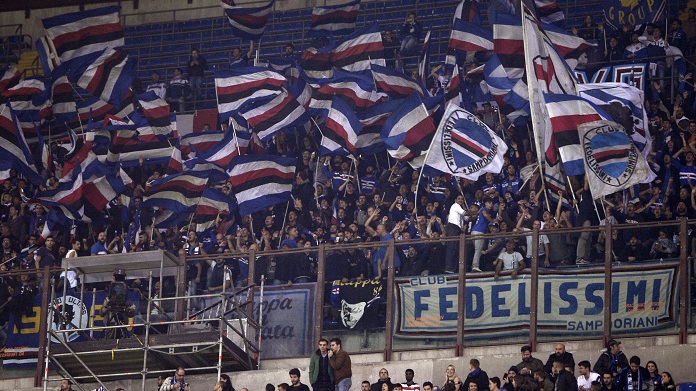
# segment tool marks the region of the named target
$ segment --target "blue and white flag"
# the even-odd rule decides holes
[[[263,36],[266,26],[274,5],[275,0],[271,0],[268,4],[260,7],[246,7],[236,6],[233,0],[222,0],[221,5],[229,21],[234,36],[244,39],[253,40],[258,40]]]
[[[508,149],[505,143],[484,123],[473,114],[457,106],[449,104],[446,109],[433,140],[433,144],[425,158],[425,165],[444,173],[476,181],[482,174],[490,172],[498,175],[502,169],[504,156]]]
[[[240,215],[247,216],[271,206],[291,200],[291,193],[295,175],[296,159],[268,155],[260,156],[247,155],[234,158],[227,171],[230,178],[238,205]]]

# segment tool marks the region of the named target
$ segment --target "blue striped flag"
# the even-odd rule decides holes
[[[268,4],[258,7],[243,7],[235,5],[234,1],[230,0],[222,0],[221,5],[229,21],[234,36],[244,39],[253,40],[257,40],[261,38],[265,32],[266,26],[274,5],[275,0],[271,0]]]
[[[240,214],[246,216],[276,204],[290,201],[297,159],[266,155],[260,156],[248,155],[238,157],[234,159],[227,170],[237,202]]]

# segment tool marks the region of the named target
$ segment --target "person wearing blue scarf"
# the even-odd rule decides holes
[[[654,385],[650,378],[648,370],[640,366],[640,358],[636,356],[632,356],[629,361],[629,367],[621,373],[619,380],[618,389],[621,391],[654,391]]]
[[[612,373],[615,378],[618,374],[619,368],[626,368],[629,364],[628,360],[620,348],[620,342],[613,339],[608,342],[606,351],[601,354],[593,368],[593,372],[602,374],[605,373]]]

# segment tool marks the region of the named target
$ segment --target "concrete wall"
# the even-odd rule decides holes
[[[419,350],[410,352],[394,353],[392,361],[383,363],[381,353],[361,354],[352,354],[353,390],[359,390],[362,380],[377,381],[379,368],[387,368],[393,381],[404,381],[404,370],[411,367],[415,372],[415,381],[419,383],[430,381],[440,386],[443,382],[445,370],[448,365],[454,365],[459,375],[466,376],[471,358],[479,358],[482,368],[491,376],[502,377],[509,367],[517,364],[520,360],[519,345],[496,345],[466,348],[463,357],[456,357],[452,349],[430,350]],[[622,339],[623,350],[628,357],[638,355],[644,363],[651,359],[656,361],[661,371],[670,371],[677,383],[696,382],[696,373],[693,369],[693,358],[696,354],[696,336],[690,336],[688,345],[678,345],[677,336],[647,337]],[[251,391],[263,391],[265,384],[270,383],[276,385],[282,382],[289,382],[288,370],[297,366],[302,372],[302,380],[307,381],[308,375],[309,358],[295,358],[264,361],[261,370],[233,373],[229,374],[237,391],[244,386]],[[602,351],[601,341],[578,341],[566,343],[567,350],[573,352],[576,363],[582,360],[588,360],[594,363]],[[208,375],[187,375],[187,380],[194,390],[212,389],[216,379],[214,374]],[[541,343],[534,355],[544,362],[553,351],[553,343]],[[138,379],[106,384],[111,389],[120,385],[128,390],[141,390],[141,383]],[[146,390],[155,390],[156,386],[154,378],[146,381]],[[13,389],[6,381],[0,380],[0,390]],[[82,386],[86,389],[95,389],[97,385],[90,384]]]

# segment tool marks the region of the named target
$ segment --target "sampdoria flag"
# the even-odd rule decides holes
[[[87,55],[101,52],[107,49],[124,46],[124,32],[121,26],[119,16],[120,7],[112,6],[59,15],[41,20],[48,36],[51,41],[61,62],[65,63],[67,61]]]
[[[347,34],[351,32],[355,29],[356,25],[357,16],[360,4],[360,0],[355,0],[347,3],[331,6],[315,7],[312,9],[311,26],[311,31],[316,32],[321,32],[339,34]]]
[[[11,64],[6,66],[0,79],[0,93],[11,87],[20,80],[21,74],[15,65]]]
[[[355,154],[358,140],[358,136],[362,130],[362,126],[354,111],[342,98],[335,96],[324,125],[323,137],[321,143],[322,151],[321,155],[342,155]]]
[[[655,178],[655,174],[651,171],[645,159],[620,124],[610,121],[603,120],[587,123],[578,126],[578,131],[584,154],[585,174],[588,180],[591,193],[594,199],[600,198],[640,183],[649,183]]]
[[[292,200],[291,193],[297,159],[266,155],[260,156],[248,155],[238,157],[233,160],[227,171],[234,189],[240,215],[246,216],[270,206]]]
[[[427,78],[431,75],[430,62],[430,49],[429,51],[431,31],[430,29],[426,34],[421,52],[419,56],[418,67],[418,73],[419,79],[422,85],[427,85]]]
[[[210,171],[187,171],[164,177],[153,182],[145,189],[145,199],[142,204],[143,207],[161,207],[171,211],[184,212],[198,203],[209,179]]]
[[[131,58],[123,51],[108,48],[98,52],[92,52],[71,63],[66,73],[70,81],[85,89],[86,91],[117,108],[121,107],[129,91],[135,76],[137,66],[135,60]]]
[[[236,209],[232,195],[226,194],[220,190],[208,187],[203,192],[200,201],[196,206],[195,213],[193,220],[197,225],[196,232],[202,232],[215,227],[213,226],[217,217],[225,217],[235,213]]]
[[[303,119],[306,111],[304,105],[294,96],[288,91],[284,91],[269,102],[253,108],[241,114],[247,122],[253,132],[257,134],[262,141],[269,141],[274,134],[284,128],[290,126]],[[304,88],[300,92],[302,100],[308,100],[308,96],[302,96]],[[297,82],[306,86],[305,81],[301,80]],[[309,95],[309,90],[306,95]]]
[[[385,66],[384,53],[384,48],[381,33],[379,26],[375,23],[370,26],[357,31],[344,39],[342,43],[338,44],[333,50],[331,54],[331,60],[334,66],[338,68],[353,72],[357,71],[370,70],[370,64],[375,64]]]
[[[58,207],[62,209],[67,217],[76,220],[80,220],[83,213],[83,178],[80,164],[73,169],[70,175],[65,176],[61,178],[57,187],[53,189],[40,192],[35,195],[35,199],[43,205],[50,207]]]
[[[459,50],[472,52],[493,50],[493,34],[492,30],[475,23],[469,22],[462,19],[455,19],[449,42],[447,47]]]
[[[237,111],[245,104],[267,99],[271,99],[281,93],[283,84],[286,80],[284,76],[267,68],[257,67],[248,67],[222,71],[217,71],[215,77],[215,82],[218,104],[218,109],[221,121],[227,121],[230,116],[233,112]]]
[[[372,64],[371,69],[374,81],[377,91],[384,92],[393,99],[397,99],[409,97],[415,92],[421,97],[427,97],[428,94],[424,86],[401,72],[390,68]]]
[[[453,72],[451,77],[445,89],[445,107],[449,102],[456,106],[461,106],[462,101],[461,86],[461,79],[459,71],[459,66],[455,64]]]
[[[14,167],[31,183],[37,185],[45,183],[45,179],[38,174],[33,157],[15,114],[9,105],[5,104],[0,107],[0,152],[3,152],[4,159],[10,160],[14,162]]]
[[[221,5],[230,23],[233,35],[242,39],[257,40],[263,36],[266,26],[274,5],[275,0],[271,0],[268,4],[260,7],[246,7],[236,6],[233,0],[221,0]]]
[[[565,20],[565,16],[563,10],[559,6],[556,0],[534,0],[535,5],[536,7],[537,15],[542,23],[545,23],[554,25],[558,25],[559,27],[563,27]]]
[[[444,173],[476,181],[481,175],[489,172],[499,174],[503,165],[503,158],[507,150],[506,144],[484,123],[473,114],[455,105],[448,105],[434,137],[433,144],[426,156],[424,164]]]
[[[359,73],[341,71],[337,70],[332,78],[323,80],[321,85],[313,91],[309,103],[309,110],[311,114],[325,116],[329,109],[335,96],[338,96],[345,100],[352,109],[356,111],[360,111],[373,106],[388,96],[384,93],[374,92],[374,82],[372,78]]]
[[[399,108],[387,119],[381,132],[382,138],[390,155],[398,161],[407,161],[414,167],[418,167],[422,165],[422,159],[419,158],[426,153],[432,141],[436,128],[431,115],[430,115],[418,94],[414,93],[409,97],[403,100]]]
[[[499,11],[496,15],[496,20],[493,26],[493,50],[498,56],[509,77],[514,78],[519,78],[523,76],[525,69],[525,44],[523,40],[523,30],[519,16],[512,15]]]

